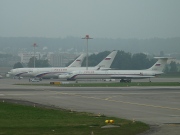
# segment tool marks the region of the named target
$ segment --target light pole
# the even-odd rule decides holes
[[[33,44],[34,50],[34,69],[35,67],[35,47],[37,47],[37,44],[35,43]]]
[[[88,39],[92,39],[94,38],[90,38],[89,35],[87,35],[83,38],[81,39],[86,39],[87,41],[87,46],[86,59],[86,70],[88,70]]]

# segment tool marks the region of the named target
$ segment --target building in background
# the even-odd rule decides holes
[[[69,62],[74,60],[74,59],[80,55],[76,54],[70,53],[65,53],[61,52],[63,53],[58,53],[52,54],[50,55],[49,64],[53,67],[65,67]]]
[[[32,52],[29,52],[25,53],[21,53],[17,54],[19,55],[21,59],[20,62],[26,64],[29,62],[30,58],[34,57],[34,53]],[[35,56],[37,59],[41,59],[41,58],[43,54],[39,52],[37,52],[36,51]]]

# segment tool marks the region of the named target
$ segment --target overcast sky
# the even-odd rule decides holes
[[[59,37],[63,38],[68,36],[79,37],[83,37],[87,34],[94,38],[137,38],[142,39],[158,37],[160,38],[175,37],[180,37],[180,0],[0,0],[0,37],[52,37],[56,38]]]

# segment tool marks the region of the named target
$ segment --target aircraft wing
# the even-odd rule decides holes
[[[152,78],[156,76],[152,76],[148,75],[150,76],[138,75],[111,75],[111,78],[114,79],[139,79],[148,78]]]

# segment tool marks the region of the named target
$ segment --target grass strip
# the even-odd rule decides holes
[[[138,121],[133,121],[112,117],[107,117],[103,115],[97,115],[89,113],[83,112],[76,112],[67,110],[51,108],[47,108],[36,106],[36,107],[24,105],[8,103],[6,102],[0,102],[0,134],[7,135],[13,134],[14,135],[32,135],[30,134],[37,135],[55,135],[59,134],[62,135],[87,135],[92,133],[92,131],[94,135],[115,135],[119,134],[124,135],[133,135],[141,133],[149,129],[148,125]],[[104,123],[107,119],[111,120],[111,119],[115,121],[113,125],[120,126],[115,128],[100,128],[103,126],[108,125]]]
[[[43,83],[39,84],[35,83],[27,84],[14,84],[17,85],[29,85],[34,86],[32,85],[37,86],[49,86],[64,87],[124,87],[139,86],[139,87],[142,86],[180,86],[180,83],[178,82],[138,82],[124,83],[115,82],[117,83],[111,83],[107,82],[109,83],[76,83],[62,84],[58,85],[42,84]]]
[[[138,86],[180,86],[180,83],[178,82],[134,82],[130,83],[83,83],[67,84],[63,84],[59,86],[66,87],[123,87]]]

